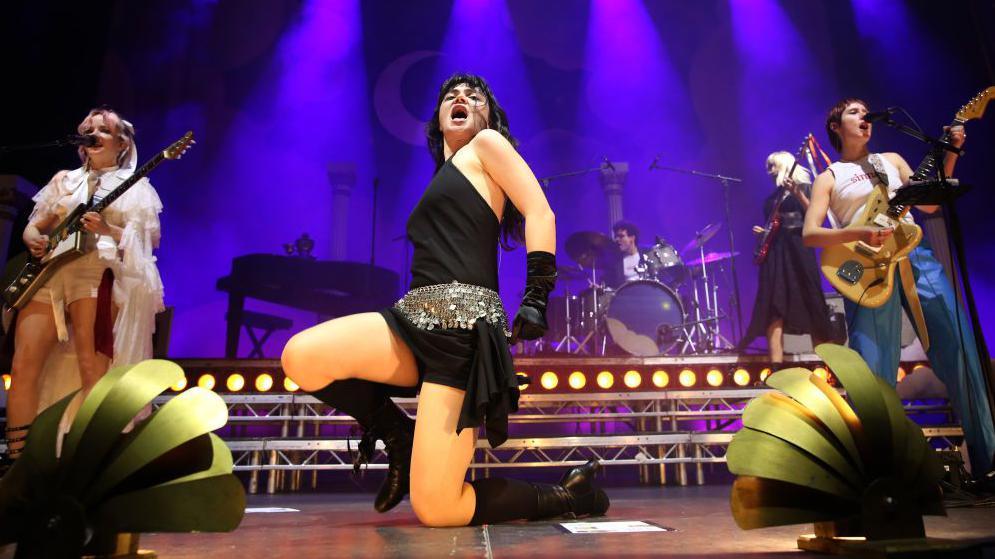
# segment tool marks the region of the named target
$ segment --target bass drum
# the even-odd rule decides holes
[[[685,318],[684,309],[679,297],[668,287],[656,281],[650,280],[637,280],[627,282],[620,286],[611,299],[606,311],[605,322],[609,333],[614,343],[630,354],[636,356],[652,356],[665,354],[676,346],[682,338]]]

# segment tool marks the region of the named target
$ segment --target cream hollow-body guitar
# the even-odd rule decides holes
[[[869,197],[863,211],[848,227],[871,226],[894,228],[893,234],[880,246],[872,246],[860,240],[824,248],[821,255],[821,269],[828,281],[846,298],[864,307],[876,308],[887,302],[892,293],[896,279],[895,268],[899,261],[907,256],[921,241],[923,234],[918,226],[900,220],[911,208],[889,204],[890,197],[886,186],[878,185]],[[995,96],[995,85],[981,92],[958,111],[951,126],[963,125],[966,121],[982,117],[990,99]],[[942,164],[935,151],[931,151],[918,166],[912,177],[914,181],[926,180],[934,176],[938,165]],[[949,141],[949,134],[944,134],[943,139]]]
[[[193,142],[193,132],[187,132],[184,136],[157,154],[138,169],[105,197],[98,201],[80,204],[63,219],[49,234],[48,246],[44,255],[38,259],[26,252],[13,257],[7,264],[2,283],[3,287],[2,298],[7,307],[17,309],[23,308],[40,288],[48,281],[57,270],[84,254],[87,234],[83,227],[81,219],[86,212],[101,212],[166,159],[179,159]]]

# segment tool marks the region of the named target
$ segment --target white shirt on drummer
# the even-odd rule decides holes
[[[829,167],[835,178],[835,184],[830,196],[829,208],[839,227],[846,227],[862,212],[868,197],[880,182],[870,159],[876,156],[887,175],[888,183],[889,197],[893,197],[902,184],[900,174],[896,166],[879,154],[871,154],[855,161],[839,161],[832,163]],[[911,214],[907,214],[902,220],[913,223]]]
[[[623,259],[623,275],[626,281],[637,279],[639,275],[636,268],[641,264],[642,255],[638,252],[637,253],[624,256]]]

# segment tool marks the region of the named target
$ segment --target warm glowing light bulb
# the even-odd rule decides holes
[[[239,373],[232,373],[226,380],[226,386],[229,391],[236,392],[240,391],[245,385],[245,378]]]
[[[707,384],[713,387],[717,387],[722,385],[724,379],[722,372],[717,369],[710,369],[706,374],[706,380]]]
[[[283,383],[285,390],[289,392],[296,392],[301,388],[290,378],[285,376]]]
[[[551,390],[557,387],[558,383],[558,377],[555,372],[551,371],[547,371],[542,374],[540,378],[540,382],[541,386],[547,390]]]
[[[824,380],[828,380],[828,370],[822,366],[817,368],[812,371],[814,375]]]
[[[761,382],[765,382],[772,372],[773,371],[769,368],[765,368],[761,370],[759,377],[761,381]]]
[[[266,373],[262,373],[256,377],[254,382],[256,390],[259,392],[266,392],[272,389],[274,382],[273,378],[270,374]]]
[[[744,386],[748,385],[750,381],[750,377],[749,372],[743,368],[739,368],[734,371],[733,376],[733,380],[736,385],[740,386]]]
[[[188,382],[186,376],[180,378],[177,382],[172,385],[171,388],[174,392],[179,392],[183,390],[187,387]]]
[[[652,379],[653,385],[659,388],[664,388],[668,386],[669,382],[669,374],[664,370],[658,370],[653,372]]]
[[[3,385],[5,390],[9,390],[10,388],[12,378],[10,374],[3,374],[0,378],[2,378]]]
[[[574,371],[569,375],[568,380],[568,384],[572,389],[579,390],[585,387],[586,383],[586,377],[582,372],[578,371]]]
[[[215,386],[216,382],[214,376],[210,374],[205,373],[200,376],[197,383],[198,387],[208,390],[213,390]]]
[[[696,382],[696,375],[694,371],[689,369],[683,369],[679,374],[679,378],[678,380],[681,386],[688,387],[693,386]]]
[[[598,373],[596,378],[597,384],[603,389],[608,389],[612,387],[614,383],[614,378],[613,374],[609,371],[602,371]]]
[[[900,366],[897,371],[897,382],[901,382],[907,375],[907,374],[904,368]]]
[[[641,375],[638,371],[630,370],[626,371],[623,377],[623,383],[629,388],[636,388],[640,386],[642,381]]]

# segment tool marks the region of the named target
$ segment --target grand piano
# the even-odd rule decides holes
[[[387,269],[357,262],[315,260],[306,258],[269,254],[249,254],[233,258],[231,273],[217,280],[216,289],[229,293],[225,355],[228,359],[237,357],[240,333],[247,313],[244,308],[245,299],[250,298],[317,313],[323,316],[332,317],[377,310],[394,304],[398,296],[399,278],[397,273]]]

